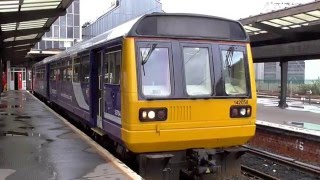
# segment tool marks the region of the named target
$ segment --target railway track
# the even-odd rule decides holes
[[[243,146],[246,150],[247,148],[247,153],[267,159],[272,161],[297,170],[301,172],[310,174],[311,175],[320,176],[320,167],[315,166],[304,163],[297,161],[294,159],[278,155],[270,153],[269,152],[256,149],[253,148],[248,146]]]
[[[260,171],[258,171],[254,169],[247,166],[242,165],[241,167],[241,171],[247,176],[253,176],[253,177],[265,180],[280,180],[280,179],[267,174]]]

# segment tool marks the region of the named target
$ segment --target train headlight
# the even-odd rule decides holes
[[[239,111],[241,116],[245,116],[247,112],[246,109],[247,108],[241,108],[240,111]]]
[[[167,119],[167,108],[143,108],[139,110],[139,120],[143,122],[156,121],[163,121]]]
[[[237,118],[250,117],[251,115],[251,106],[231,106],[230,109],[230,117],[233,118]]]
[[[142,111],[142,118],[146,119],[147,117],[147,111]]]
[[[153,111],[149,111],[148,114],[148,118],[150,119],[154,119],[155,117],[155,112]]]

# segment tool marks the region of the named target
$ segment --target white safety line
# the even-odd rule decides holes
[[[320,132],[318,131],[306,129],[292,126],[281,124],[274,123],[261,120],[256,120],[256,124],[261,125],[277,128],[286,130],[296,132],[310,135],[319,136],[320,136]]]
[[[51,109],[45,104],[28,91],[27,92],[32,95],[31,96],[45,106],[46,108],[47,109],[60,119],[67,125],[75,132],[79,134],[82,139],[83,139],[94,148],[98,150],[98,153],[108,159],[118,168],[122,171],[128,176],[132,179],[136,180],[140,179],[142,180],[143,178],[123,163],[104,148],[102,147],[97,143],[89,137],[84,133],[78,129],[70,123],[64,118]]]

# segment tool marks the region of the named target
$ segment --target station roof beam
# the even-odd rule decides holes
[[[53,23],[58,17],[66,14],[66,10],[73,0],[0,0],[0,46],[3,50],[2,52],[4,59],[8,59],[12,61],[12,64],[17,64],[20,62],[14,62],[18,59],[21,60],[25,58],[27,54],[30,50],[36,43],[40,41],[45,32],[49,32],[50,27]],[[15,59],[12,58],[12,54],[15,54]]]
[[[320,1],[316,1],[310,3],[296,6],[284,9],[246,18],[240,20],[250,37],[254,60],[254,62],[261,62],[278,61],[281,59],[298,60],[302,57],[306,60],[310,58],[315,58],[316,54],[320,54],[320,49],[318,50],[311,48],[314,44],[314,42],[320,39]],[[278,48],[287,53],[283,54],[282,52],[276,53],[266,54],[272,52],[279,52],[271,50]],[[298,55],[294,51],[286,48],[297,48],[302,54]]]

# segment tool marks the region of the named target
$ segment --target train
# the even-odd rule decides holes
[[[78,43],[61,53],[44,59],[32,65],[32,92],[42,99],[72,115],[85,127],[93,132],[109,145],[115,148],[117,153],[124,157],[133,157],[137,163],[139,174],[146,179],[200,179],[233,176],[240,173],[240,162],[244,149],[240,147],[254,136],[256,127],[256,92],[253,62],[249,37],[241,24],[237,21],[218,17],[195,14],[165,13],[152,13],[138,17],[88,40]]]

